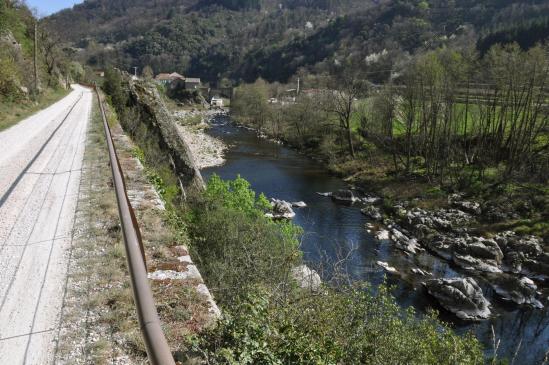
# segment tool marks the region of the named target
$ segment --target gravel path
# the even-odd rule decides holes
[[[0,364],[52,364],[56,347],[55,338],[59,326],[75,214],[87,128],[92,104],[92,91],[74,85],[72,93],[57,103],[0,134],[0,345]]]

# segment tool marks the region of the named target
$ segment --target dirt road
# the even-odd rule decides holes
[[[74,85],[74,90],[64,99],[9,129],[0,133],[0,364],[52,364],[56,348],[56,336],[58,332],[72,242],[73,225],[77,202],[87,127],[90,117],[92,102],[92,91]]]

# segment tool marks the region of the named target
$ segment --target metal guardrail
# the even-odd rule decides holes
[[[148,279],[143,246],[140,231],[132,208],[128,198],[122,171],[112,138],[105,111],[97,85],[93,85],[101,112],[109,153],[111,167],[125,245],[128,265],[137,312],[142,334],[144,340],[149,361],[153,365],[176,365],[161,327],[161,326]]]

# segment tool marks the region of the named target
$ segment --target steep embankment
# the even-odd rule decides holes
[[[147,141],[154,140],[159,151],[165,154],[165,158],[173,169],[184,197],[191,196],[203,190],[204,184],[202,178],[190,149],[177,127],[173,117],[163,103],[158,91],[154,85],[144,82],[127,79],[128,95],[127,103],[122,114],[136,116],[138,120],[134,121],[134,125],[129,125],[130,119],[125,120],[131,134],[138,136],[146,128]]]

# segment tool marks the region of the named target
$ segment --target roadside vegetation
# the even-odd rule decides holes
[[[60,99],[68,92],[69,82],[78,82],[84,79],[85,71],[82,65],[72,60],[70,50],[62,46],[58,37],[39,22],[23,1],[0,0],[0,131],[9,127],[14,124]],[[36,66],[35,63],[35,36],[36,38]]]
[[[38,96],[35,101],[11,101],[0,102],[0,131],[8,128],[20,121],[49,106],[61,99],[68,94],[69,90],[61,88],[53,90],[47,90]]]
[[[123,126],[140,148],[139,153],[151,180],[162,194],[167,203],[172,228],[178,231],[183,239],[188,238],[191,254],[222,311],[222,317],[217,325],[187,339],[184,345],[188,362],[199,358],[211,364],[284,364],[291,363],[314,364],[398,363],[417,364],[481,364],[484,360],[481,344],[471,335],[459,336],[437,319],[435,315],[419,316],[411,310],[404,311],[397,305],[388,288],[383,286],[374,290],[365,284],[346,285],[343,277],[338,277],[314,290],[301,288],[291,274],[293,269],[302,263],[299,245],[301,229],[289,222],[274,221],[264,215],[271,207],[265,197],[252,191],[248,182],[240,177],[232,181],[224,181],[215,175],[211,178],[202,194],[183,202],[178,191],[178,185],[160,145],[126,106],[127,98],[121,78],[114,72],[107,72],[105,88]]]

